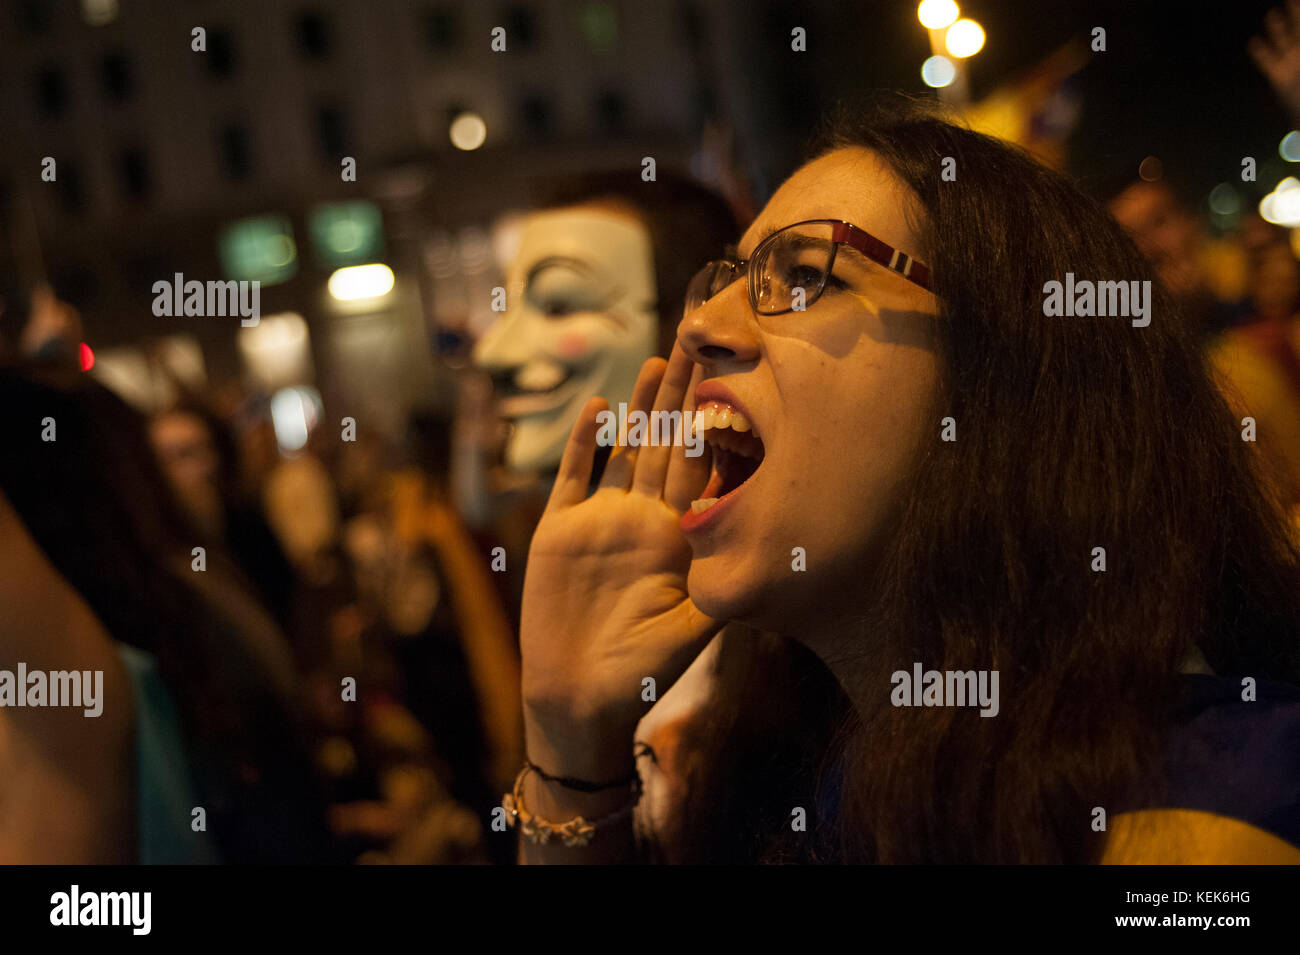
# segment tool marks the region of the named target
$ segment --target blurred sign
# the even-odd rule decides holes
[[[290,220],[286,216],[269,215],[240,220],[227,227],[219,238],[219,252],[223,268],[227,277],[238,281],[258,281],[264,286],[285,282],[297,272],[297,251]]]
[[[309,230],[316,259],[323,266],[332,268],[376,261],[383,257],[384,243],[381,212],[377,206],[367,200],[317,205],[309,216]]]

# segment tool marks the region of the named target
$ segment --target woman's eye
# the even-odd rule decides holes
[[[801,287],[807,289],[816,287],[821,279],[821,271],[811,266],[802,266],[796,265],[790,270],[787,281],[789,287]]]

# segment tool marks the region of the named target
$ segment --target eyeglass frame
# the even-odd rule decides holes
[[[761,241],[747,259],[729,256],[708,262],[693,276],[688,285],[688,290],[706,269],[726,264],[730,269],[732,277],[727,285],[702,300],[700,306],[734,283],[743,269],[745,275],[750,305],[755,314],[774,315],[786,314],[795,310],[793,306],[774,312],[762,312],[758,307],[756,285],[756,277],[749,274],[755,262],[760,260],[762,250],[782,233],[796,227],[816,224],[832,226],[832,247],[829,260],[815,291],[805,299],[805,307],[814,303],[821,295],[830,276],[841,244],[849,245],[870,260],[898,274],[927,291],[932,291],[932,273],[928,266],[849,222],[835,219],[810,219],[793,223],[777,229]]]

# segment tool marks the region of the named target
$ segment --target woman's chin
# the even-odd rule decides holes
[[[720,572],[715,567],[699,568],[693,562],[688,579],[688,592],[692,601],[701,611],[714,619],[731,622],[749,622],[749,618],[754,612],[758,599],[758,587],[745,586],[735,576]]]

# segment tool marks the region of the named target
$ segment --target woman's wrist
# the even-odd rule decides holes
[[[525,706],[525,738],[527,759],[551,776],[570,777],[594,783],[601,783],[625,778],[635,771],[633,752],[633,732],[636,724],[624,725],[624,721],[575,720],[559,720],[540,718]]]

